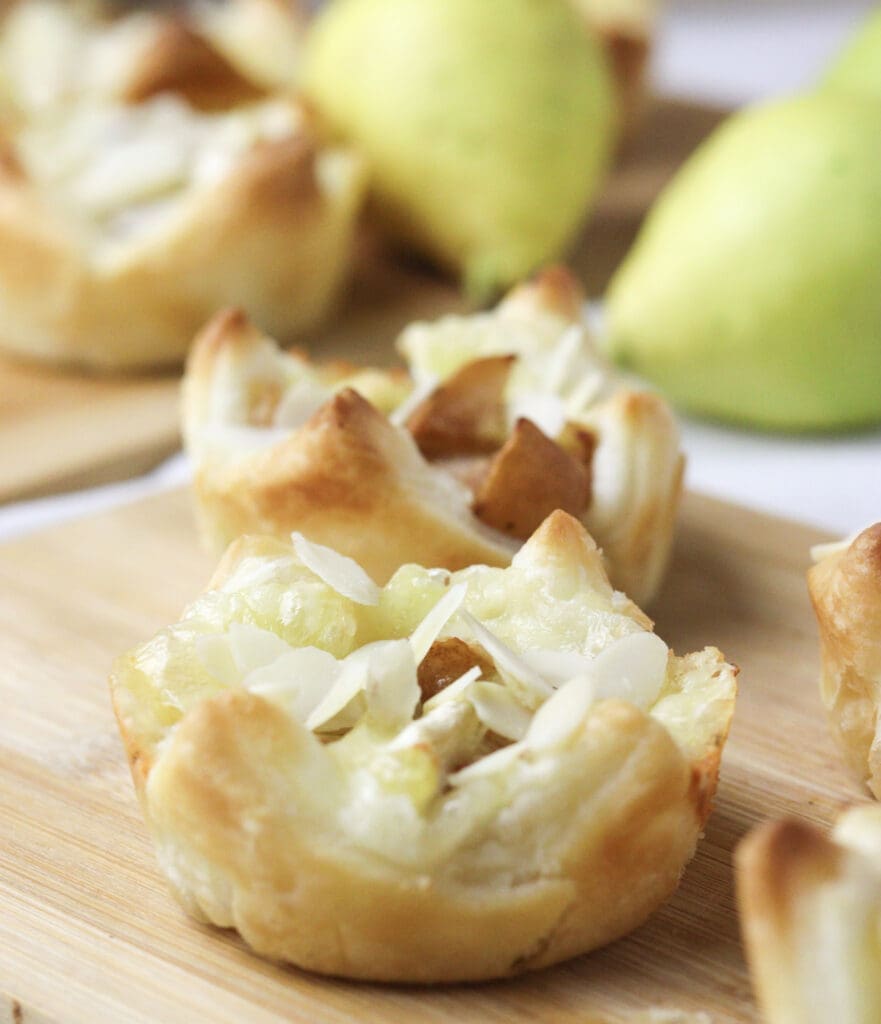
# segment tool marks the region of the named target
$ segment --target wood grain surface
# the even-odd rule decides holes
[[[139,812],[110,708],[106,679],[112,658],[172,620],[207,580],[213,563],[197,548],[187,494],[175,492],[0,547],[0,959],[0,1023],[277,1022],[533,1022],[635,1024],[649,1006],[707,1012],[713,1024],[745,1024],[757,1019],[740,947],[731,871],[732,849],[753,823],[780,813],[829,824],[841,806],[862,796],[841,768],[825,724],[817,691],[818,642],[804,584],[809,545],[822,538],[816,531],[691,495],[687,496],[671,572],[657,605],[658,632],[681,653],[713,642],[741,667],[741,690],[715,808],[700,848],[673,900],[632,936],[592,955],[509,982],[441,988],[398,988],[327,980],[258,960],[232,933],[199,926],[186,919],[164,889]]]
[[[101,377],[31,365],[0,356],[0,503],[132,477],[157,464],[179,446],[177,403],[178,375]],[[648,113],[642,129],[622,154],[590,222],[574,246],[569,259],[593,297],[601,295],[612,272],[626,252],[651,201],[687,155],[723,116],[712,110],[675,103],[659,103]],[[365,239],[357,255],[354,275],[329,326],[314,335],[313,351],[320,356],[344,356],[366,363],[387,363],[393,358],[392,341],[407,322],[465,308],[463,299],[454,285],[411,263],[402,262]]]

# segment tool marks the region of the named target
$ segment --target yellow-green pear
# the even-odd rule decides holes
[[[866,19],[846,46],[828,68],[822,84],[825,88],[843,91],[852,91],[881,98],[881,7]]]
[[[471,291],[485,295],[522,277],[539,265],[559,256],[585,216],[601,180],[614,136],[614,98],[604,52],[568,0],[333,0],[317,18],[307,37],[302,87],[331,131],[358,146],[370,163],[375,206],[389,229],[422,255],[462,275]]]
[[[855,428],[881,420],[881,102],[862,97],[817,93],[746,110],[731,117],[691,157],[651,210],[635,244],[613,279],[607,295],[607,342],[613,358],[656,382],[682,408],[706,416],[764,428],[793,431]]]

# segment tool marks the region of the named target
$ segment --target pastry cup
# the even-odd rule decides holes
[[[756,994],[767,1024],[827,1024],[832,1020],[847,1024],[870,1024],[881,1019],[881,948],[878,943],[881,926],[881,808],[869,805],[851,809],[840,817],[830,838],[802,821],[771,822],[754,831],[738,848],[736,862],[743,932]]]
[[[241,538],[226,554],[210,586],[177,623],[118,661],[111,682],[115,709],[161,869],[188,913],[200,920],[237,929],[255,952],[318,972],[365,979],[412,982],[478,980],[515,974],[586,952],[633,929],[672,893],[691,855],[709,810],[735,695],[735,672],[714,648],[678,659],[652,632],[649,620],[608,583],[597,549],[579,522],[558,511],[544,523],[506,569],[477,566],[457,573],[406,566],[381,590],[353,562],[303,539]]]
[[[879,737],[879,707],[881,703],[881,522],[864,530],[851,540],[815,549],[816,563],[808,573],[808,586],[819,628],[821,651],[821,693],[833,733],[851,769],[877,798],[881,798],[881,741]]]
[[[320,540],[362,561],[383,582],[405,561],[420,557],[455,570],[478,560],[501,565],[550,512],[559,507],[582,520],[602,548],[613,583],[643,604],[657,592],[668,560],[681,490],[683,462],[675,418],[660,396],[620,385],[595,351],[583,323],[581,294],[570,275],[557,267],[518,288],[493,311],[410,326],[398,341],[414,380],[410,395],[381,371],[339,374],[333,382],[299,356],[290,356],[235,312],[218,316],[193,344],[184,383],[183,434],[195,467],[195,495],[203,534],[218,551],[242,532],[267,531],[283,537],[296,528]],[[340,390],[352,388],[376,406],[373,413]],[[336,520],[360,523],[360,535],[333,527]]]
[[[319,147],[306,115],[293,99],[265,96],[186,25],[154,15],[131,15],[105,37],[91,62],[93,40],[72,44],[68,56],[87,68],[44,95],[7,64],[12,109],[0,134],[0,345],[27,357],[106,370],[181,363],[195,331],[223,304],[238,303],[281,338],[289,339],[315,325],[325,314],[348,267],[353,231],[365,188],[365,167],[352,152]],[[23,51],[46,55],[36,36]],[[21,4],[12,10],[45,7],[54,12],[60,5]],[[38,63],[36,83],[52,75]],[[90,67],[95,81],[83,81]]]

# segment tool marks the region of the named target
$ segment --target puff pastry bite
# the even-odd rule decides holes
[[[841,544],[823,545],[813,550],[817,562],[808,573],[808,586],[819,628],[821,651],[821,693],[835,737],[855,775],[868,786],[876,798],[881,798],[881,740],[879,736],[879,708],[881,704],[881,523],[877,523]]]
[[[174,624],[118,661],[111,682],[115,708],[161,868],[186,910],[198,919],[237,929],[255,952],[312,970],[356,978],[424,982],[493,978],[536,968],[585,952],[636,927],[674,890],[708,813],[735,696],[735,672],[715,648],[677,658],[653,632],[643,612],[609,585],[597,548],[579,522],[556,511],[503,570],[479,565],[456,573],[407,565],[381,589],[351,560],[302,538],[241,537],[226,554],[209,589]]]
[[[361,561],[376,578],[385,581],[403,561],[423,559],[455,570],[476,561],[503,565],[549,512],[559,507],[580,519],[600,544],[614,584],[642,604],[655,594],[668,561],[684,466],[675,419],[661,397],[618,384],[598,355],[582,320],[582,294],[568,272],[556,267],[514,290],[494,311],[409,326],[398,341],[413,381],[411,393],[387,387],[387,375],[374,370],[318,386],[320,372],[300,357],[287,354],[235,312],[218,316],[194,343],[184,382],[184,438],[195,465],[195,488],[202,532],[219,551],[241,532],[267,532],[283,536],[296,529]],[[340,528],[358,522],[360,533]]]
[[[304,111],[292,97],[270,94],[243,74],[188,23],[156,12],[133,13],[106,23],[86,14],[83,6],[29,0],[14,6],[0,26],[0,75],[5,79],[6,115],[0,133],[0,344],[26,356],[105,369],[180,363],[195,332],[218,307],[232,302],[244,307],[281,338],[289,339],[315,324],[326,311],[347,268],[355,222],[364,191],[365,168],[350,150],[320,148]]]
[[[743,930],[755,990],[767,1024],[874,1024],[881,1019],[881,808],[869,805],[850,809],[840,817],[830,838],[804,822],[788,821],[768,823],[749,836],[738,849],[736,859]]]

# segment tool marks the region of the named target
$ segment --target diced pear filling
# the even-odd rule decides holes
[[[135,688],[152,688],[156,719],[167,743],[178,720],[200,699],[239,685],[279,706],[315,737],[315,758],[330,759],[335,777],[347,779],[348,797],[337,810],[338,820],[355,842],[394,859],[441,856],[476,823],[502,806],[514,778],[542,772],[541,759],[558,757],[578,735],[596,700],[619,697],[668,722],[676,742],[689,735],[688,714],[713,701],[689,676],[690,666],[637,620],[638,612],[608,587],[575,586],[566,575],[518,555],[509,569],[474,567],[454,574],[405,565],[384,588],[377,588],[353,561],[296,535],[292,547],[276,541],[276,552],[243,558],[221,586],[206,593],[186,611],[184,618],[134,654]],[[450,666],[464,669],[451,680]]]

